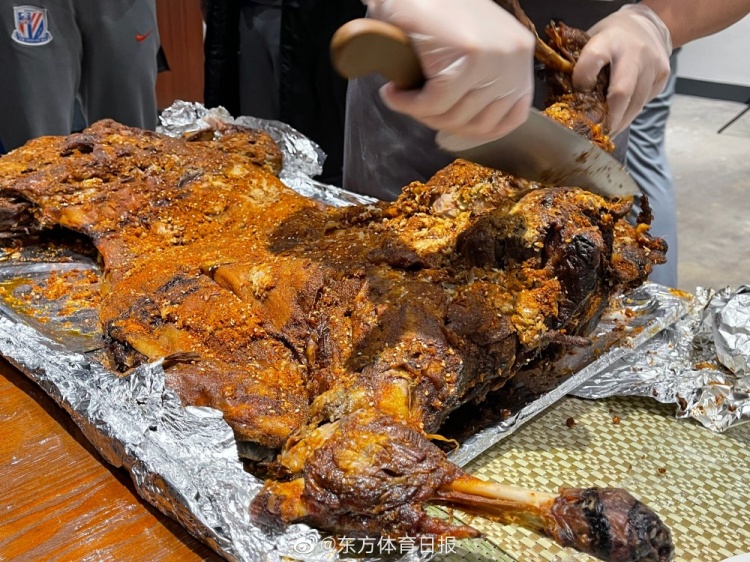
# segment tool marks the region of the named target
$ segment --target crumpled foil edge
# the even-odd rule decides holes
[[[632,353],[623,357],[607,369],[598,372],[572,393],[578,397],[596,399],[614,396],[638,396],[651,397],[663,403],[677,404],[676,418],[692,418],[714,432],[723,432],[735,425],[750,421],[750,321],[750,287],[742,286],[736,289],[727,288],[717,291],[699,288],[694,302],[685,316],[653,338],[643,343]]]

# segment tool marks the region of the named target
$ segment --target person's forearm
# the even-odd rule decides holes
[[[750,12],[750,0],[643,0],[643,4],[647,5],[662,19],[671,32],[673,48],[677,48],[691,41],[717,32],[731,25]]]

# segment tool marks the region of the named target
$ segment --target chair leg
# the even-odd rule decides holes
[[[750,97],[745,103],[747,107],[725,124],[717,131],[717,134],[721,134],[725,130],[740,119],[746,114],[750,111]]]

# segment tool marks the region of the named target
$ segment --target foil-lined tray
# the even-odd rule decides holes
[[[220,412],[209,408],[183,407],[175,393],[166,387],[162,361],[138,367],[124,377],[108,369],[95,306],[99,267],[90,257],[62,248],[30,245],[6,249],[0,255],[0,353],[44,389],[74,420],[107,461],[128,470],[140,495],[229,560],[265,561],[300,560],[311,562],[339,560],[340,543],[304,525],[294,525],[280,533],[270,533],[251,524],[248,505],[263,483],[244,470],[231,429],[223,420]],[[593,339],[593,345],[565,356],[555,367],[562,374],[556,387],[503,414],[503,419],[469,437],[451,456],[454,462],[464,465],[586,380],[608,368],[685,315],[694,300],[690,296],[653,284],[648,284],[617,302],[603,319]],[[303,194],[336,206],[371,202],[368,198],[318,183],[311,178],[322,165],[322,156],[314,144],[284,124],[251,122],[269,132],[281,145],[285,161],[282,179]],[[199,105],[182,103],[172,107],[165,120],[165,131],[176,136],[201,127],[212,127],[212,120],[232,118]],[[415,548],[400,558],[405,562],[428,559],[433,553]],[[70,292],[59,290],[67,282]]]

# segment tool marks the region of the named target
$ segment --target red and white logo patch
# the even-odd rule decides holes
[[[13,6],[15,28],[11,35],[12,39],[18,43],[29,46],[39,46],[47,44],[52,41],[52,36],[49,30],[47,10],[45,9],[33,6]]]

